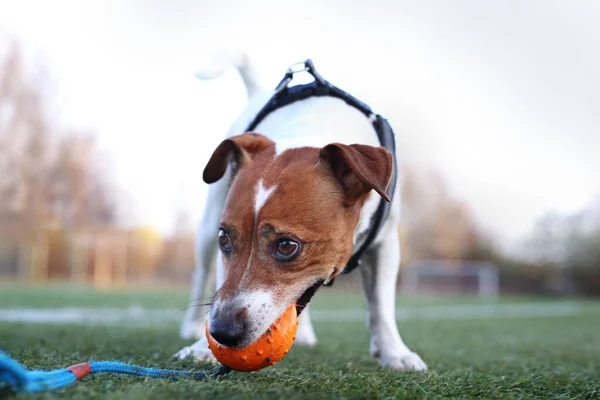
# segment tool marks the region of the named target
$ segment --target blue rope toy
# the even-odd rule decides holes
[[[224,375],[232,370],[227,367],[221,367],[210,373],[202,371],[190,371],[148,368],[114,361],[91,361],[52,371],[29,370],[0,350],[0,390],[3,382],[7,384],[13,392],[33,393],[56,390],[69,386],[88,374],[112,373],[130,375],[149,378],[162,378],[171,379],[190,378],[196,380],[203,380],[208,377],[214,377]]]

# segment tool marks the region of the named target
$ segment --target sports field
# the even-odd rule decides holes
[[[368,354],[368,335],[364,322],[364,305],[359,288],[323,289],[312,302],[319,344],[313,348],[295,347],[283,361],[258,373],[234,373],[222,378],[199,382],[183,380],[177,382],[104,375],[88,377],[59,393],[36,395],[31,398],[115,399],[228,398],[432,398],[436,397],[525,398],[600,398],[600,302],[578,300],[513,298],[482,302],[468,297],[398,298],[398,317],[402,335],[409,346],[428,363],[430,371],[426,373],[402,373],[382,369]],[[32,287],[0,283],[0,347],[30,368],[54,369],[89,360],[118,360],[155,367],[193,369],[205,369],[211,367],[173,359],[171,355],[188,343],[178,338],[178,323],[188,302],[186,288],[139,289],[99,291],[86,287],[63,285]]]

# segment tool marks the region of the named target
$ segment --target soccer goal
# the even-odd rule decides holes
[[[499,292],[499,275],[498,268],[492,263],[486,262],[459,260],[416,260],[409,263],[401,269],[400,282],[402,293],[408,294],[431,293],[475,294],[484,298],[497,297]]]

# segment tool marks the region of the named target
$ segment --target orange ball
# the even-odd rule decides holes
[[[216,359],[224,365],[229,367],[236,371],[245,372],[256,371],[268,366],[273,365],[287,354],[295,339],[298,323],[295,303],[293,303],[279,318],[258,340],[246,347],[240,349],[227,347],[220,344],[210,335],[208,321],[205,328],[209,347]]]

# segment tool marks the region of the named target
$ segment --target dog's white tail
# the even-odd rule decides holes
[[[258,74],[251,63],[247,54],[241,50],[221,50],[208,58],[195,73],[196,77],[200,79],[207,80],[214,79],[220,76],[228,70],[235,67],[239,72],[245,85],[249,98],[257,92],[263,89],[259,78]]]

